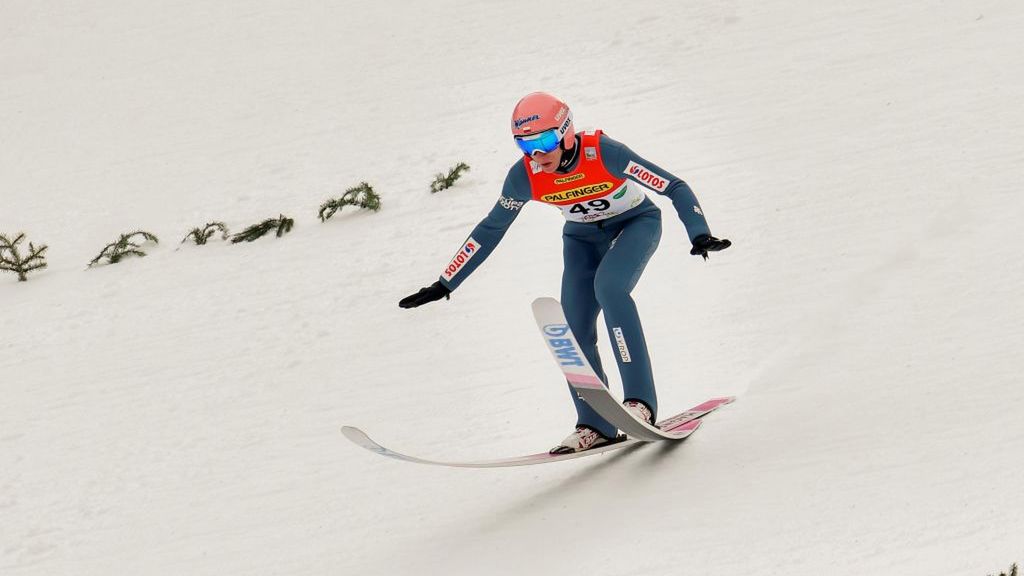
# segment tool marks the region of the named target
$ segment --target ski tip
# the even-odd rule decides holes
[[[540,308],[551,306],[555,306],[559,309],[561,309],[561,305],[557,299],[550,297],[540,297],[533,300],[532,304],[532,308],[536,310]]]
[[[341,431],[344,436],[350,440],[358,444],[362,444],[369,439],[368,435],[358,428],[350,426],[342,426]]]

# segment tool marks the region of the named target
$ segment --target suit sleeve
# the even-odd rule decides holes
[[[600,143],[602,158],[606,167],[613,175],[631,179],[660,194],[667,197],[671,200],[679,218],[685,226],[690,241],[702,234],[710,234],[710,230],[697,198],[686,182],[638,155],[625,145],[602,134]]]
[[[513,166],[509,171],[504,182],[501,195],[486,217],[474,228],[465,242],[442,272],[439,279],[444,286],[453,291],[475,270],[480,266],[495,249],[519,214],[524,205],[531,197],[529,182],[524,165],[520,162]]]

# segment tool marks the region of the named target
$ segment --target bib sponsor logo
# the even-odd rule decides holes
[[[667,189],[668,180],[652,172],[647,168],[630,160],[626,168],[626,173],[642,184],[656,191],[663,192]]]
[[[451,280],[469,261],[480,249],[480,244],[470,237],[445,269],[443,274],[446,279]]]
[[[541,197],[541,201],[555,204],[567,202],[575,202],[587,198],[604,194],[614,186],[611,182],[602,182],[592,185],[584,186],[563,191],[546,194]]]
[[[588,160],[595,160],[597,157],[597,151],[595,147],[585,147],[584,150],[585,158]]]
[[[571,338],[564,337],[570,333],[569,326],[562,324],[547,325],[542,328],[546,341],[558,360],[559,364],[563,366],[584,366],[582,355]]]
[[[631,358],[621,327],[614,327],[613,332],[621,359],[623,363],[631,363]]]
[[[540,119],[540,115],[532,115],[532,116],[516,119],[514,121],[514,125],[517,129],[530,122],[535,121]]]
[[[573,175],[569,176],[555,179],[554,182],[556,184],[563,184],[571,182],[585,178],[585,174],[583,173]]]

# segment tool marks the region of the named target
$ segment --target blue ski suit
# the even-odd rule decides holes
[[[533,200],[559,207],[567,221],[563,229],[563,274],[560,300],[569,325],[592,367],[607,386],[607,379],[597,351],[597,318],[602,309],[624,388],[624,399],[643,401],[657,415],[657,399],[650,359],[636,305],[630,294],[659,243],[661,234],[661,210],[647,197],[647,190],[669,197],[691,240],[710,231],[702,210],[692,190],[684,181],[637,155],[626,146],[597,131],[577,134],[571,163],[552,174],[545,174],[528,157],[512,166],[505,179],[501,195],[489,214],[478,224],[439,278],[441,283],[453,292],[495,249],[527,201]],[[577,425],[586,425],[612,438],[618,430],[572,393],[578,416]]]

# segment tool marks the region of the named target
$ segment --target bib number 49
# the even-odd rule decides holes
[[[572,206],[572,208],[568,212],[576,214],[588,214],[591,210],[603,211],[609,209],[611,205],[607,200],[599,199],[598,200],[594,200],[584,203],[578,203]]]

